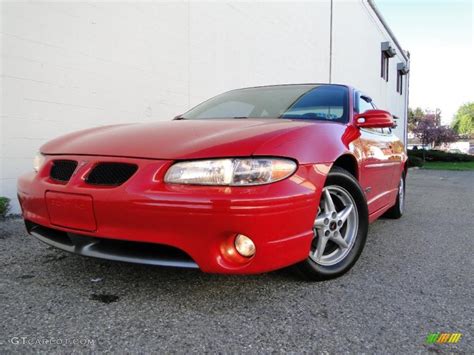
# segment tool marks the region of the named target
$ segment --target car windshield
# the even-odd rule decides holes
[[[340,122],[347,122],[348,112],[348,90],[345,86],[333,85],[282,85],[241,89],[230,91],[207,100],[179,117],[183,119],[241,118],[272,118],[295,119],[322,120]]]

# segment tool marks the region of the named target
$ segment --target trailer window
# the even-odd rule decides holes
[[[395,56],[396,54],[396,50],[391,46],[390,42],[386,41],[381,43],[381,77],[386,81],[390,80],[389,79],[389,59]]]
[[[381,77],[386,81],[388,81],[389,77],[389,58],[390,58],[385,51],[382,51],[381,56]]]
[[[403,75],[401,71],[397,70],[397,91],[400,95],[402,94],[403,86]]]

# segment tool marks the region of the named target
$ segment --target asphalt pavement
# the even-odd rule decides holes
[[[474,172],[461,172],[410,170],[407,185],[407,207],[405,216],[399,220],[381,219],[371,225],[367,245],[356,266],[344,277],[331,281],[315,283],[303,281],[289,270],[251,276],[233,276],[204,274],[199,271],[142,266],[90,259],[65,253],[46,246],[27,234],[20,219],[0,220],[0,353],[124,352],[161,353],[206,352],[258,353],[281,352],[329,354],[352,353],[404,354],[413,353],[473,353],[473,326]],[[437,331],[463,333],[458,344],[426,344],[426,336]]]

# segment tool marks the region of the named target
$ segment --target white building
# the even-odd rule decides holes
[[[235,1],[201,2],[187,1],[123,3],[21,2],[1,2],[2,77],[0,167],[0,195],[12,198],[14,214],[19,211],[16,199],[16,178],[32,168],[32,158],[40,146],[49,139],[68,132],[88,127],[125,122],[168,120],[205,99],[229,89],[266,84],[318,82],[344,83],[357,87],[372,97],[379,108],[387,109],[400,118],[396,133],[404,140],[408,94],[408,75],[402,75],[402,68],[408,68],[408,58],[370,0],[327,0],[308,2],[245,2]],[[388,72],[381,68],[385,54],[394,55],[388,59]]]

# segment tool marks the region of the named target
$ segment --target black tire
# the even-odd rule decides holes
[[[388,210],[384,215],[386,217],[393,219],[398,219],[402,217],[404,212],[405,188],[406,186],[405,181],[406,183],[405,175],[406,174],[402,173],[400,182],[398,188],[399,188],[399,192],[398,192],[395,205]],[[402,188],[403,190],[403,199],[400,198],[400,188],[401,184],[403,184]]]
[[[304,261],[296,265],[296,269],[307,279],[313,281],[319,281],[332,279],[342,275],[351,269],[358,259],[365,245],[367,236],[369,223],[368,218],[368,208],[365,196],[356,178],[347,171],[338,167],[333,167],[329,173],[326,181],[325,186],[335,185],[341,187],[350,193],[357,208],[358,226],[354,243],[351,250],[342,260],[335,264],[330,266],[317,264],[314,260],[309,257]]]

